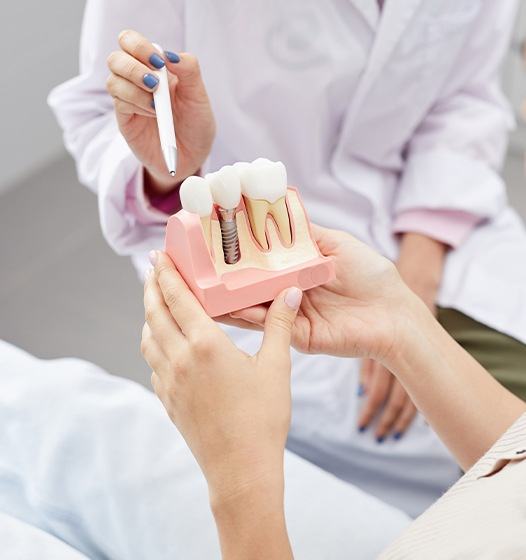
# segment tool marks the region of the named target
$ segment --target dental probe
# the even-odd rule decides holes
[[[158,86],[153,94],[159,134],[162,153],[169,173],[173,178],[176,174],[177,162],[177,144],[171,103],[167,68],[165,66],[156,72],[159,82]],[[153,46],[163,55],[163,51],[159,45],[154,43]]]

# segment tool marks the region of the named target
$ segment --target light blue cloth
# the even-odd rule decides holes
[[[76,359],[41,361],[0,340],[0,511],[59,538],[92,559],[133,560],[209,560],[220,557],[216,531],[209,508],[206,484],[190,452],[154,395],[135,383],[108,375],[93,365]],[[372,559],[408,525],[410,520],[405,514],[289,452],[286,456],[286,514],[289,531],[297,558],[308,560]],[[35,538],[29,526],[27,539]],[[23,559],[43,558],[37,554]]]

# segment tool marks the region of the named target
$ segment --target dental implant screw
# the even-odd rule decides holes
[[[222,242],[225,264],[236,264],[240,259],[240,254],[239,241],[235,211],[235,209],[229,210],[218,208],[219,219],[222,238]]]

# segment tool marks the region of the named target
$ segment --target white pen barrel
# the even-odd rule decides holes
[[[157,119],[160,140],[162,152],[169,172],[175,176],[177,161],[177,147],[173,115],[170,94],[167,67],[161,69],[155,72],[159,80],[159,84],[153,94]],[[154,47],[163,55],[163,51],[159,45],[154,44]]]

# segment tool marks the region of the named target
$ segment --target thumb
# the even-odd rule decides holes
[[[281,353],[289,352],[293,327],[303,295],[301,290],[295,286],[284,291],[274,300],[267,313],[265,321],[264,334],[263,342],[260,351],[260,355],[265,354],[275,357]]]

